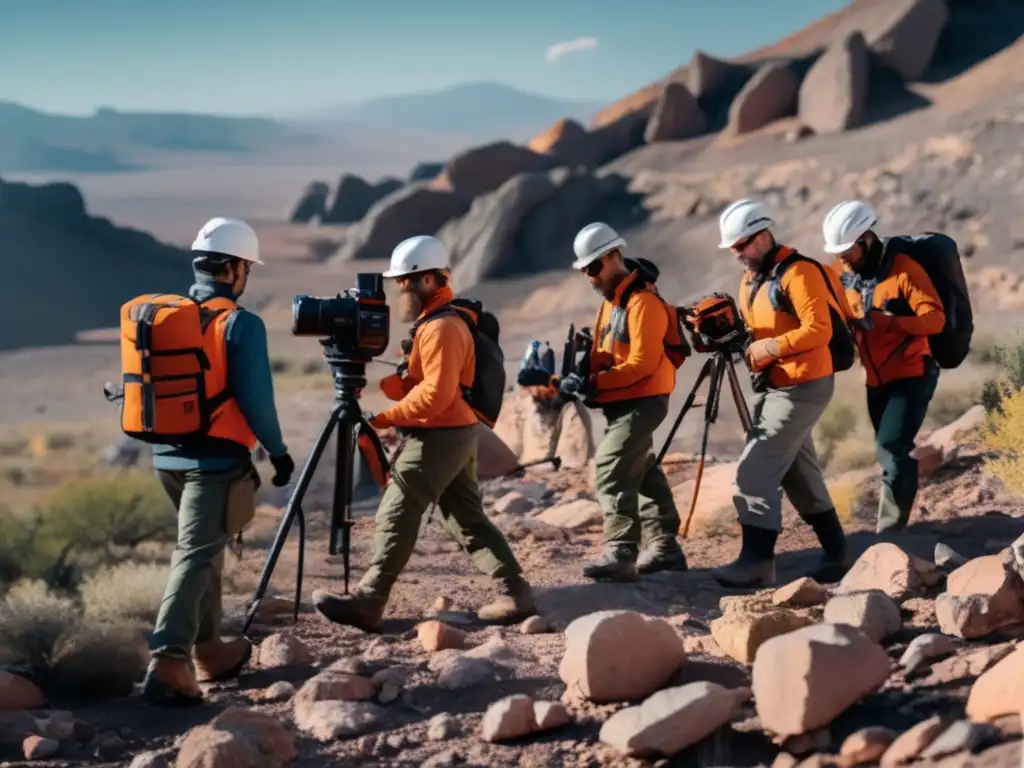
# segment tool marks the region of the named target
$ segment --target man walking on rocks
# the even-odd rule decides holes
[[[918,465],[911,453],[937,386],[940,368],[931,354],[928,336],[942,332],[946,319],[943,305],[932,281],[921,265],[889,243],[883,243],[874,231],[878,218],[871,206],[859,200],[847,200],[834,207],[822,222],[826,253],[835,254],[853,317],[858,321],[857,340],[866,378],[868,412],[876,437],[876,453],[883,470],[876,529],[878,534],[906,527],[918,489]]]
[[[261,264],[257,234],[242,220],[215,217],[200,230],[192,246],[195,281],[189,293],[211,317],[205,327],[204,350],[210,363],[204,385],[215,406],[210,426],[202,440],[191,445],[153,445],[153,466],[177,510],[178,535],[169,577],[150,641],[153,657],[143,684],[143,696],[153,704],[178,706],[201,703],[203,694],[196,681],[223,681],[237,676],[250,657],[253,646],[246,638],[221,639],[221,578],[225,547],[254,517],[258,476],[250,457],[258,439],[268,453],[275,470],[273,484],[285,486],[295,467],[282,439],[274,399],[265,325],[259,317],[238,307],[235,302],[244,290],[253,264]]]
[[[400,290],[400,320],[415,323],[411,349],[408,353],[405,378],[397,373],[382,380],[382,391],[397,404],[369,420],[374,428],[397,427],[405,442],[390,469],[390,479],[378,509],[371,562],[354,594],[341,596],[319,589],[312,595],[315,607],[328,621],[377,632],[393,586],[413,553],[423,514],[436,501],[441,524],[470,556],[477,568],[495,579],[502,594],[497,600],[478,609],[478,618],[489,623],[510,623],[520,621],[536,612],[531,589],[505,537],[484,513],[477,477],[477,416],[462,394],[473,383],[476,349],[467,323],[456,314],[464,309],[447,308],[455,297],[448,283],[450,274],[449,257],[443,245],[434,237],[420,236],[405,240],[393,250],[390,268],[383,276],[396,280]]]
[[[745,268],[740,284],[739,307],[752,341],[746,353],[751,370],[761,382],[753,412],[753,429],[738,462],[734,500],[742,530],[741,553],[732,564],[712,570],[713,577],[723,586],[748,588],[771,585],[775,579],[774,549],[782,524],[782,494],[783,490],[800,515],[814,530],[824,550],[824,559],[812,577],[827,582],[838,580],[848,567],[845,535],[818,463],[812,437],[813,428],[834,394],[834,368],[829,345],[833,334],[831,306],[842,323],[845,319],[841,288],[832,287],[824,267],[809,259],[799,258],[793,249],[776,242],[772,232],[774,222],[766,206],[758,201],[740,200],[727,207],[720,216],[720,248],[730,250]]]
[[[665,353],[665,338],[671,321],[665,305],[652,286],[642,282],[638,271],[629,269],[623,258],[626,241],[605,223],[592,223],[580,230],[575,239],[573,267],[588,276],[593,287],[603,298],[594,327],[594,348],[589,372],[570,374],[557,382],[562,393],[601,407],[608,424],[596,455],[596,485],[604,516],[605,549],[600,558],[584,567],[583,574],[591,579],[634,580],[638,573],[687,570],[687,561],[676,537],[681,523],[671,489],[653,451],[653,433],[668,415],[669,397],[675,386],[676,369]],[[648,546],[642,553],[638,550],[645,535]]]

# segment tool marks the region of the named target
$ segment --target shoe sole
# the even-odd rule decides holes
[[[219,682],[225,682],[237,678],[251,659],[253,651],[253,646],[251,642],[247,645],[247,651],[237,664],[229,669],[214,676],[207,676],[199,677],[197,674],[197,681],[206,683]]]

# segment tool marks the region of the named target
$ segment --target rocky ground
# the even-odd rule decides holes
[[[814,564],[815,540],[790,512],[779,547],[778,588],[731,595],[710,579],[709,569],[733,557],[739,545],[732,524],[685,542],[690,572],[647,576],[634,584],[591,584],[581,578],[580,563],[600,548],[599,509],[592,494],[591,467],[529,470],[524,477],[485,481],[486,508],[507,535],[535,589],[541,613],[519,626],[490,628],[475,623],[471,610],[490,597],[489,585],[429,516],[379,635],[329,625],[305,604],[313,588],[341,589],[340,558],[327,554],[325,520],[314,518],[308,532],[304,602],[296,625],[290,614],[297,548],[293,532],[251,633],[258,645],[252,664],[236,682],[207,686],[208,706],[169,712],[148,707],[135,696],[97,703],[43,697],[21,678],[0,677],[0,758],[42,765],[149,766],[498,765],[897,765],[918,755],[922,765],[1019,766],[1024,652],[1015,645],[1024,634],[1024,584],[1007,552],[1021,532],[1024,506],[984,473],[984,453],[961,441],[930,462],[916,517],[907,530],[882,542],[871,532],[870,499],[848,519],[851,544],[859,559],[841,584],[819,585],[800,577]],[[252,590],[267,550],[249,549],[235,575],[241,589]],[[367,516],[354,525],[354,577],[366,564],[373,523]],[[673,486],[684,487],[695,471],[692,458],[673,454],[666,463]],[[240,616],[231,615],[225,630],[238,631]]]

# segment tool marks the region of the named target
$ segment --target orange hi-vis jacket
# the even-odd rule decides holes
[[[665,354],[664,341],[668,328],[669,314],[661,299],[649,289],[641,289],[633,292],[625,307],[620,306],[620,298],[629,285],[639,278],[635,271],[620,282],[611,301],[604,301],[598,311],[595,323],[594,349],[591,354],[591,373],[594,377],[595,394],[592,402],[602,404],[645,397],[671,394],[675,386],[676,369]]]
[[[472,386],[475,370],[475,343],[464,319],[454,315],[441,315],[426,322],[417,329],[408,360],[408,367],[404,378],[398,374],[389,375],[381,383],[382,392],[390,399],[399,402],[371,419],[371,425],[378,429],[391,426],[411,428],[446,428],[468,426],[478,423],[478,418],[463,396],[463,389]],[[419,317],[452,301],[455,293],[447,286],[438,291]]]
[[[205,385],[207,393],[223,393],[227,391],[228,383],[228,360],[226,338],[227,323],[233,311],[238,308],[237,303],[231,299],[223,297],[213,297],[201,303],[204,308],[215,311],[222,310],[214,319],[204,335],[203,342],[204,352],[211,366],[206,373]],[[258,441],[242,412],[236,399],[228,396],[214,411],[207,436],[211,438],[225,439],[244,445],[250,452],[254,450]]]
[[[756,273],[746,269],[741,279],[738,306],[754,342],[773,337],[779,345],[779,357],[769,374],[769,383],[775,387],[783,387],[820,379],[834,373],[829,345],[832,334],[832,324],[828,306],[833,306],[841,317],[846,317],[845,308],[834,301],[822,273],[813,263],[797,260],[783,271],[779,283],[779,289],[787,298],[792,311],[774,308],[769,297],[769,281],[765,280],[751,302],[750,291]],[[773,266],[793,254],[793,249],[781,245],[774,256]],[[833,282],[837,296],[843,296],[841,286]]]
[[[870,298],[870,307],[865,307],[861,281],[857,273],[838,259],[831,266],[837,275],[845,275],[845,292],[853,318],[862,319],[874,309],[882,309],[890,299],[904,298],[913,312],[913,316],[896,316],[887,327],[856,328],[856,336],[860,360],[865,369],[867,386],[875,388],[895,380],[920,377],[925,373],[925,358],[931,353],[927,335],[939,333],[945,325],[945,313],[934,284],[921,265],[905,254],[897,252],[891,255],[888,269],[883,268],[884,276],[875,283]]]

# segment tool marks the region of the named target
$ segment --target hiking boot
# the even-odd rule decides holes
[[[745,525],[742,528],[742,540],[741,551],[737,559],[728,565],[712,569],[712,576],[721,586],[735,588],[759,588],[775,585],[775,571],[774,548],[778,532]]]
[[[901,530],[907,526],[910,516],[910,510],[901,510],[894,497],[890,488],[883,484],[880,494],[877,515],[876,534],[894,533]]]
[[[324,590],[315,590],[312,597],[315,608],[323,617],[334,623],[354,627],[366,632],[377,632],[379,628],[387,603],[387,596],[366,588],[357,588],[352,594],[339,596]]]
[[[839,582],[853,564],[853,559],[847,554],[846,537],[842,525],[834,508],[822,513],[809,515],[804,519],[813,529],[822,547],[824,553],[818,565],[808,576],[822,584]]]
[[[251,657],[253,648],[251,643],[245,636],[225,641],[220,638],[195,645],[192,655],[195,665],[197,680],[203,682],[213,682],[229,680],[238,676]]]
[[[495,600],[479,608],[477,617],[481,622],[500,624],[518,623],[535,614],[536,609],[530,584],[520,575],[499,579],[500,588],[502,595]]]
[[[190,660],[161,656],[152,657],[142,687],[142,695],[148,703],[159,706],[176,707],[196,706],[204,702],[203,693],[196,679],[195,671]]]
[[[647,574],[664,571],[684,572],[688,570],[688,565],[683,551],[675,537],[653,540],[650,545],[639,554],[636,565],[638,573]]]
[[[596,580],[627,581],[634,581],[637,577],[637,548],[627,545],[612,545],[606,547],[599,558],[583,567],[583,573],[584,577]]]

